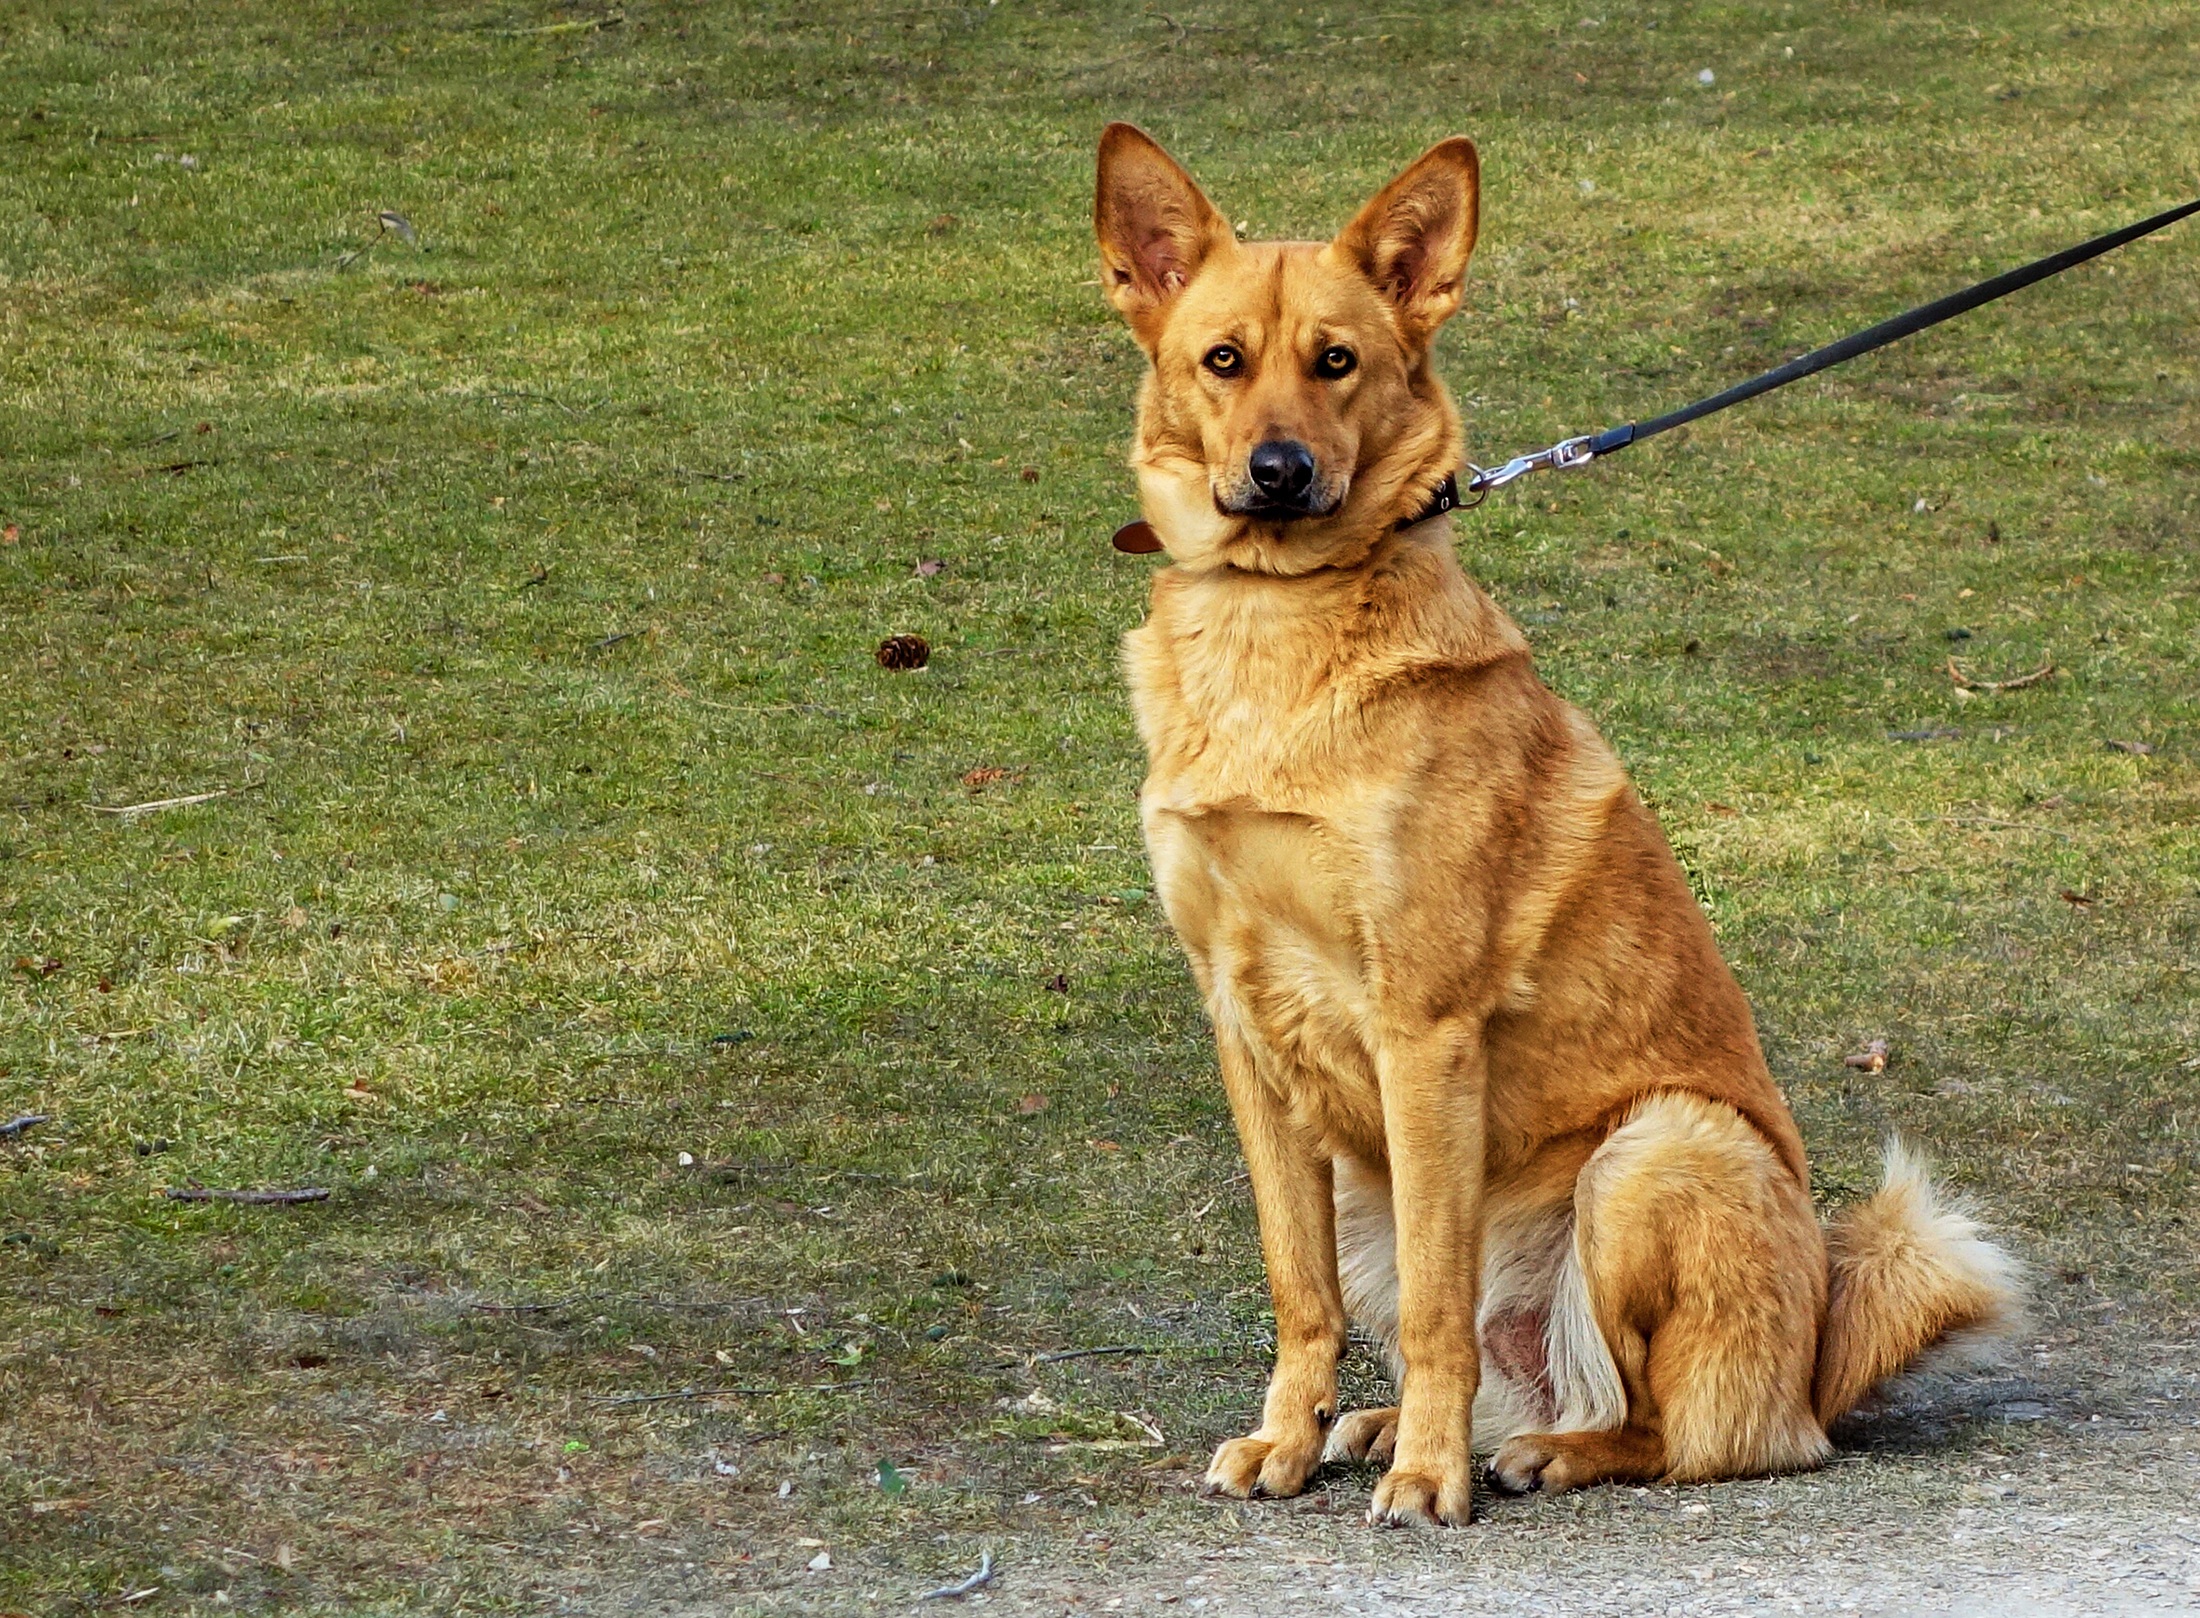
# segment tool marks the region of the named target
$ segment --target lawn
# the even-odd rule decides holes
[[[1139,357],[1092,283],[1090,153],[1111,116],[1152,128],[1249,235],[1325,234],[1428,141],[1464,131],[1483,151],[1483,245],[1441,357],[1480,461],[1666,409],[1861,324],[2200,191],[2200,12],[2176,3],[1473,5],[1046,4],[8,3],[0,34],[0,1115],[48,1115],[0,1144],[0,1612],[696,1612],[893,1608],[998,1556],[997,1609],[1217,1599],[1284,1564],[1536,1591],[1563,1554],[1613,1580],[1812,1532],[1882,1532],[1940,1570],[2075,1532],[2171,1589],[2200,1532],[2193,1142],[2200,1127],[2200,225],[2192,223],[1892,350],[1577,473],[1523,482],[1457,522],[1462,556],[1529,632],[1547,681],[1596,717],[1659,812],[1744,983],[1832,1204],[1862,1189],[1885,1131],[1911,1134],[2035,1267],[2039,1317],[2013,1368],[1899,1403],[1819,1479],[1510,1504],[1457,1536],[1369,1536],[1358,1474],[1285,1507],[1194,1501],[1203,1453],[1256,1411],[1269,1330],[1255,1229],[1197,998],[1147,889],[1133,800],[1141,763],[1115,661],[1154,564],[1112,554]],[[301,1207],[176,1203],[191,1188],[328,1190]],[[931,642],[922,672],[883,670],[873,647],[901,631]],[[2056,668],[2021,691],[1960,690],[1948,658],[1982,680]],[[1842,1064],[1883,1037],[1883,1074]]]

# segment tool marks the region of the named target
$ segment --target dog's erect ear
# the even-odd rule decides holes
[[[1102,258],[1102,283],[1110,300],[1149,349],[1157,336],[1162,313],[1212,250],[1234,239],[1229,226],[1183,169],[1158,144],[1135,126],[1120,122],[1108,124],[1100,140],[1093,220]]]
[[[1462,305],[1464,273],[1477,238],[1480,166],[1474,145],[1464,137],[1453,137],[1430,148],[1365,206],[1337,239],[1334,247],[1359,268],[1393,304],[1410,339],[1423,343]]]

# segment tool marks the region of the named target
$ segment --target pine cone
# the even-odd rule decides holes
[[[930,646],[922,636],[914,634],[898,634],[887,637],[879,643],[876,652],[877,661],[884,668],[891,671],[908,671],[926,667],[930,656]]]

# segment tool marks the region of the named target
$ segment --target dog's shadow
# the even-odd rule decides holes
[[[1969,1437],[2006,1436],[2010,1430],[2028,1426],[2057,1428],[2086,1417],[2074,1409],[2070,1390],[2051,1388],[2022,1375],[1960,1377],[1919,1376],[1906,1379],[1873,1396],[1833,1423],[1827,1434],[1841,1452],[1890,1457],[1939,1453]]]

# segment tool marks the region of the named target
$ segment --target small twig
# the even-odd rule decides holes
[[[2039,683],[2053,676],[2058,668],[2051,658],[2037,669],[2025,674],[2002,680],[1983,680],[1966,674],[1957,659],[1951,655],[1947,663],[1948,673],[1957,687],[1964,690],[1992,693],[2006,692],[2025,688]]]
[[[515,588],[515,593],[545,585],[549,578],[549,569],[544,565],[538,564],[529,577]]]
[[[148,447],[173,440],[181,436],[182,428],[170,430],[142,440],[135,441],[126,447]]]
[[[1985,816],[1942,815],[1936,818],[1942,822],[1953,824],[1974,824],[1990,829],[2001,829],[2025,831],[2054,836],[2067,841],[2072,840],[2071,834],[2057,829],[2023,823],[2016,823]]]
[[[613,11],[598,17],[530,27],[492,30],[498,35],[510,38],[543,37],[590,32],[617,26],[625,21],[625,12]]]
[[[418,246],[417,234],[407,218],[397,211],[385,209],[378,212],[378,230],[376,235],[339,261],[336,267],[338,271],[347,269],[377,245],[384,235],[394,232],[410,245]]]
[[[697,479],[726,483],[733,483],[745,480],[748,474],[739,472],[723,473],[697,470],[676,466],[672,469],[676,475]]]
[[[264,1191],[222,1189],[191,1186],[165,1189],[163,1195],[168,1200],[185,1203],[225,1202],[238,1204],[283,1206],[321,1202],[330,1199],[331,1193],[327,1188],[304,1188],[292,1190]]]
[[[618,1407],[723,1397],[770,1397],[797,1392],[828,1393],[874,1385],[879,1378],[859,1378],[842,1382],[796,1385],[703,1388],[688,1387],[669,1392],[649,1394],[635,1393],[592,1397],[590,1402],[601,1406]]]
[[[932,1176],[916,1173],[898,1176],[880,1172],[811,1165],[735,1161],[723,1163],[697,1162],[691,1167],[722,1182],[778,1176],[858,1184],[875,1184],[903,1188],[926,1189],[938,1184]]]
[[[1155,1354],[1163,1351],[1143,1345],[1120,1344],[1042,1353],[1031,1357],[1031,1364],[1057,1363],[1086,1357],[1109,1356],[1143,1356]]]
[[[732,704],[691,696],[688,700],[706,708],[722,711],[758,714],[805,712],[832,718],[847,718],[845,711],[814,704],[788,704],[764,705]],[[763,771],[756,772],[776,779],[792,781],[794,778]]]
[[[1889,1055],[1889,1044],[1884,1038],[1873,1038],[1862,1051],[1843,1057],[1843,1065],[1847,1068],[1875,1074],[1883,1072],[1887,1067]]]
[[[123,806],[105,806],[87,803],[82,806],[94,813],[126,817],[200,804],[230,795],[231,789],[224,788],[207,792],[147,801]]]
[[[940,1587],[924,1593],[916,1599],[922,1600],[960,1599],[990,1583],[995,1576],[989,1549],[981,1552],[981,1563],[979,1569],[969,1577],[955,1584]]]
[[[590,1295],[582,1294],[561,1301],[520,1304],[505,1304],[471,1303],[465,1306],[472,1311],[487,1314],[506,1314],[510,1315],[561,1311],[587,1301]]]
[[[613,633],[591,643],[589,649],[593,651],[606,649],[634,637],[638,632],[628,631]]]
[[[0,1139],[13,1139],[35,1127],[52,1121],[50,1115],[21,1114],[4,1123],[0,1123]]]

